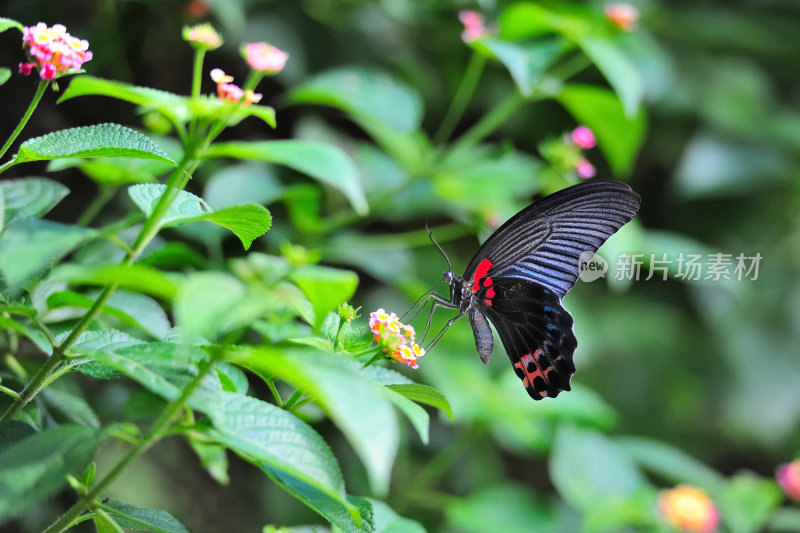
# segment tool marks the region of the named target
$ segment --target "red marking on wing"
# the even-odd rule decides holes
[[[489,270],[492,266],[492,262],[488,258],[484,258],[479,264],[473,276],[472,280],[473,284],[472,288],[473,292],[477,292],[480,286],[479,280],[484,277],[485,277]]]
[[[522,378],[523,385],[527,388],[533,388],[534,380],[538,377],[545,379],[552,367],[547,368],[543,373],[537,361],[542,352],[538,348],[533,355],[529,354],[523,355],[518,362],[514,363],[514,367],[522,372],[517,374]],[[547,391],[536,391],[543,397],[547,395]],[[529,371],[528,367],[532,365],[534,367],[534,371]]]
[[[487,290],[486,293],[487,298],[491,299],[492,298],[495,296],[495,292],[493,287]]]
[[[484,281],[483,284],[483,286],[488,288],[488,287],[492,286],[493,282],[491,276],[487,276]]]
[[[487,298],[488,299],[484,299],[484,303],[488,306],[491,307],[492,305],[492,300]]]

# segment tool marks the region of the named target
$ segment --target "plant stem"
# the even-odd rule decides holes
[[[481,54],[474,52],[448,110],[433,138],[436,144],[444,143],[450,136],[461,118],[468,105],[474,93],[481,76],[484,67],[486,63],[486,58]]]
[[[199,370],[197,375],[183,390],[180,396],[168,405],[150,429],[143,437],[139,444],[133,447],[114,467],[111,471],[107,474],[83,496],[63,515],[46,529],[42,533],[59,533],[70,527],[73,521],[81,515],[89,506],[126,468],[143,454],[157,441],[164,435],[170,424],[213,365],[214,359],[210,358]]]
[[[2,392],[13,398],[18,400],[21,396],[16,392],[4,386],[0,385],[0,392]]]
[[[46,89],[50,82],[45,80],[41,80],[38,85],[31,103],[17,126],[0,151],[0,159],[5,154],[11,145],[19,135],[33,113],[41,99]],[[0,171],[4,170],[9,165],[4,165]]]
[[[194,56],[193,73],[191,92],[192,99],[198,98],[200,94],[202,75],[202,69],[204,60],[205,50],[203,49],[197,49]]]
[[[101,185],[97,194],[83,212],[74,225],[85,227],[89,225],[99,213],[102,209],[113,197],[116,191],[114,187],[103,185]]]
[[[118,285],[115,284],[105,288],[93,305],[75,326],[70,334],[59,346],[54,349],[53,353],[39,370],[17,399],[0,418],[0,423],[10,420],[20,413],[25,407],[39,392],[48,381],[49,376],[65,358],[66,352],[86,329],[103,307]]]
[[[452,146],[449,151],[451,153],[461,152],[470,149],[487,136],[491,134],[511,117],[521,105],[525,102],[525,98],[517,91],[504,100],[458,139]]]
[[[51,382],[50,376],[64,359],[67,351],[72,346],[100,312],[102,308],[120,284],[115,283],[105,288],[93,305],[82,317],[65,340],[54,350],[52,355],[38,371],[19,397],[0,418],[0,423],[10,420],[20,413],[24,408],[39,392],[45,385]],[[196,160],[184,158],[172,174],[168,182],[167,189],[146,221],[132,249],[123,261],[123,265],[128,266],[134,262],[158,232],[160,220],[166,212],[174,198],[176,189],[182,189],[198,164]]]

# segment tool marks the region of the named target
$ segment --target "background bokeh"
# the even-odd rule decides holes
[[[577,531],[581,526],[557,463],[571,460],[563,432],[596,430],[615,442],[642,437],[673,446],[728,477],[747,471],[767,479],[800,450],[800,283],[800,197],[798,157],[800,153],[799,6],[790,2],[674,2],[638,1],[642,39],[636,65],[645,83],[646,135],[629,174],[614,173],[598,149],[589,153],[601,179],[625,179],[642,197],[642,208],[634,223],[610,242],[606,258],[620,252],[677,256],[681,253],[762,255],[757,280],[649,280],[580,282],[564,301],[575,318],[578,344],[573,391],[543,402],[531,402],[498,346],[488,368],[476,356],[469,325],[458,322],[424,360],[414,378],[440,389],[452,404],[455,419],[435,415],[427,447],[406,426],[387,504],[433,531],[520,531]],[[387,72],[413,89],[423,102],[422,129],[433,136],[474,52],[461,41],[458,9],[480,9],[492,21],[508,2],[373,0],[220,0],[216,2],[6,0],[0,4],[0,14],[28,24],[63,22],[72,34],[89,40],[95,57],[85,68],[90,74],[184,94],[189,91],[192,53],[179,36],[182,25],[211,19],[227,42],[206,60],[243,80],[247,72],[238,52],[240,42],[267,40],[291,54],[285,71],[261,84],[265,102],[277,108],[278,128],[272,131],[258,121],[245,121],[234,130],[236,138],[314,138],[346,146],[361,166],[372,210],[365,218],[353,215],[336,191],[311,187],[321,208],[305,210],[286,198],[269,201],[275,228],[254,244],[253,250],[277,254],[285,241],[321,252],[321,263],[355,269],[362,280],[352,303],[367,312],[380,306],[400,312],[438,280],[447,265],[427,240],[423,224],[431,223],[458,272],[491,229],[547,187],[539,145],[572,129],[577,123],[554,99],[523,106],[486,140],[522,155],[491,180],[492,195],[450,176],[419,176],[403,189],[406,169],[374,153],[367,134],[338,110],[291,102],[286,93],[314,75],[335,67],[360,66]],[[318,522],[318,517],[243,463],[232,460],[230,485],[221,487],[205,474],[182,441],[168,441],[151,452],[112,488],[121,497],[171,511],[193,531],[257,531],[266,523],[293,525]],[[59,129],[108,121],[143,127],[135,108],[98,97],[74,99],[56,106],[56,95],[47,94],[22,139]],[[507,71],[496,61],[488,64],[455,138],[515,90]],[[333,425],[323,421],[316,426],[340,458],[350,494],[370,494],[363,468]],[[96,186],[75,170],[47,174],[74,191],[51,215],[72,222],[96,193]],[[10,132],[33,93],[35,81],[15,74],[2,89],[1,132]],[[0,33],[0,65],[15,65],[22,59],[17,32]],[[92,402],[98,409],[117,400],[112,385],[92,383]],[[286,185],[288,179],[266,165],[236,165],[237,172],[266,174]],[[101,212],[101,221],[131,208],[121,193]],[[200,170],[189,188],[198,194],[219,167]],[[579,82],[604,85],[603,75],[591,67],[575,75]],[[44,514],[40,507],[10,527],[35,528]],[[44,165],[13,169],[6,176],[46,174]],[[111,461],[124,447],[107,446],[102,461]],[[653,486],[668,486],[672,480],[653,475]],[[179,235],[202,253],[208,252],[189,236]],[[243,254],[231,240],[225,254]],[[601,472],[606,464],[601,456],[594,464]]]

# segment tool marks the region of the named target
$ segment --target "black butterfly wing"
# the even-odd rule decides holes
[[[517,278],[493,277],[490,286],[482,286],[475,294],[475,305],[494,325],[517,375],[521,378],[528,394],[537,401],[545,397],[555,397],[563,390],[570,390],[569,381],[575,370],[572,356],[578,344],[572,330],[573,321],[571,316],[561,305],[558,294],[543,285]]]
[[[561,299],[573,285],[579,275],[579,256],[586,251],[594,252],[614,233],[633,218],[640,205],[640,197],[625,184],[612,181],[594,181],[579,184],[560,191],[532,204],[507,221],[484,243],[469,264],[463,278],[478,285],[485,276],[519,278],[550,287]]]

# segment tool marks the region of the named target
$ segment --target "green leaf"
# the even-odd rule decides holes
[[[130,128],[112,123],[95,125],[61,130],[25,141],[21,146],[15,158],[15,164],[26,162],[64,158],[129,157],[129,158],[152,159],[175,164],[175,162],[148,137]]]
[[[159,510],[112,498],[108,498],[103,504],[103,509],[111,515],[117,524],[125,528],[137,531],[147,531],[159,533],[188,533],[187,529],[167,511]]]
[[[610,39],[592,35],[586,35],[578,38],[578,44],[586,54],[603,74],[621,101],[625,116],[630,119],[634,119],[640,112],[641,101],[644,95],[645,86],[642,78],[635,66],[621,50]]]
[[[639,437],[626,437],[616,439],[619,449],[643,468],[673,483],[686,483],[713,490],[723,482],[724,478],[714,470],[679,449],[656,440]]]
[[[384,502],[372,499],[367,500],[372,506],[375,525],[375,533],[426,533],[425,528],[417,522],[400,516]]]
[[[800,509],[783,507],[775,510],[769,522],[768,532],[780,532],[793,533],[800,530]]]
[[[186,436],[191,447],[200,460],[202,466],[211,477],[221,485],[227,485],[231,482],[228,472],[229,464],[225,447],[219,444],[213,443],[209,443],[205,437],[200,438],[195,438],[193,433],[188,433]]]
[[[315,488],[346,507],[351,515],[358,512],[347,502],[342,475],[335,457],[323,439],[310,427],[294,415],[275,406],[251,397],[233,393],[220,392],[217,397],[217,404],[213,410],[208,412],[214,427],[207,431],[212,438],[251,460],[265,464],[270,468],[293,477]]]
[[[395,414],[386,396],[387,389],[375,383],[358,363],[347,357],[315,351],[298,349],[289,353],[275,350],[254,350],[248,353],[236,354],[238,362],[260,373],[288,381],[312,397],[320,405],[343,432],[364,464],[373,490],[379,493],[387,491],[391,471],[398,445],[399,436]]]
[[[318,104],[336,107],[356,117],[378,122],[393,129],[406,132],[418,129],[421,123],[423,108],[421,98],[412,88],[382,72],[354,67],[331,70],[313,77],[291,91],[289,97],[292,102]]]
[[[628,498],[644,485],[644,479],[631,461],[607,438],[600,433],[564,425],[558,429],[549,465],[551,479],[559,493],[568,503],[580,510],[587,511]]]
[[[351,158],[341,149],[336,146],[319,142],[292,140],[280,140],[276,141],[229,142],[213,144],[206,152],[205,158],[226,157],[264,161],[286,166],[314,178],[323,183],[339,189],[359,214],[364,215],[369,210],[358,170]]]
[[[148,296],[118,289],[109,299],[107,304],[103,306],[101,312],[114,316],[124,323],[138,328],[157,339],[164,339],[171,327],[166,314],[156,301]],[[71,291],[58,291],[49,296],[47,300],[48,307],[52,309],[67,306],[88,309],[92,307],[98,294],[87,296]]]
[[[10,78],[11,74],[11,70],[7,68],[3,67],[0,67],[0,85],[3,85]]]
[[[523,96],[530,96],[544,73],[564,52],[568,47],[567,42],[561,38],[555,38],[528,43],[519,43],[493,38],[473,41],[472,46],[477,49],[486,51],[502,63],[508,70]]]
[[[0,330],[6,329],[10,329],[15,331],[31,340],[44,354],[52,355],[53,347],[45,334],[36,327],[34,327],[27,323],[22,323],[9,317],[0,316]]]
[[[389,388],[418,403],[432,406],[445,412],[452,421],[454,418],[450,404],[443,394],[430,386],[415,383],[411,384],[400,384],[388,385]]]
[[[67,364],[79,372],[97,379],[117,379],[121,374],[116,369],[87,357],[77,357],[77,356],[89,354],[99,350],[115,350],[144,343],[142,341],[120,331],[112,329],[104,329],[93,331],[86,331],[81,334],[78,339],[68,351],[68,355],[73,356]],[[63,341],[67,335],[58,338],[59,342]]]
[[[150,295],[168,300],[173,299],[178,289],[177,276],[167,274],[148,266],[137,264],[130,265],[94,266],[89,266],[73,264],[65,264],[54,269],[48,279],[54,282],[66,282],[78,284],[98,285],[102,286],[117,285],[121,288]],[[2,249],[2,237],[0,237],[0,249]]]
[[[67,390],[56,386],[51,386],[41,391],[43,399],[51,411],[56,411],[61,413],[70,421],[84,426],[96,428],[100,428],[100,421],[97,415],[89,404],[86,399],[76,393]]]
[[[7,31],[8,29],[15,28],[22,32],[24,26],[15,20],[8,18],[4,17],[0,17],[0,33]]]
[[[94,455],[99,439],[99,432],[92,428],[74,425],[63,425],[47,429],[17,442],[0,451],[0,521],[19,514],[36,503],[49,497],[66,485],[66,474],[79,476]]]
[[[108,158],[88,159],[69,158],[50,161],[48,165],[48,170],[55,171],[76,167],[90,178],[100,185],[114,187],[127,184],[136,183],[154,182],[160,176],[169,171],[171,164],[153,160],[122,158]]]
[[[774,480],[761,478],[751,474],[743,473],[731,477],[714,495],[719,505],[721,518],[731,531],[739,533],[755,533],[763,530],[766,524],[783,499],[783,495]]]
[[[159,226],[175,226],[198,221],[209,221],[232,231],[241,241],[245,249],[249,249],[253,240],[262,235],[271,227],[271,216],[268,210],[262,206],[252,203],[228,207],[215,211],[202,199],[186,191],[180,191],[160,221]],[[137,184],[128,188],[129,196],[144,213],[149,216],[166,190],[166,186],[161,184]]]
[[[635,157],[644,139],[646,124],[645,112],[641,110],[632,117],[627,117],[618,99],[607,89],[585,85],[569,85],[564,87],[557,98],[578,121],[588,126],[596,135],[599,147],[607,158],[612,170],[616,173],[627,174],[631,171]]]
[[[69,86],[58,100],[59,103],[78,96],[94,95],[107,96],[125,101],[150,109],[156,110],[171,120],[175,125],[188,121],[190,117],[188,99],[176,94],[150,88],[137,86],[117,81],[107,80],[85,75],[73,77]]]
[[[343,504],[340,500],[334,499],[321,491],[306,483],[287,474],[279,472],[266,465],[261,465],[265,472],[276,484],[300,500],[307,506],[318,513],[344,533],[374,533],[372,504],[367,500],[347,495],[347,502]]]
[[[0,273],[7,287],[13,292],[29,281],[42,274],[55,263],[78,246],[96,234],[95,230],[32,218],[28,218],[19,221],[5,229],[0,236]]]
[[[217,272],[199,272],[188,277],[182,284],[175,298],[173,308],[176,324],[183,334],[190,336],[199,335],[208,339],[216,339],[219,335],[249,325],[274,304],[267,298],[255,295],[240,281],[235,277]]]
[[[0,230],[18,220],[29,217],[40,217],[46,214],[70,192],[68,188],[61,184],[50,179],[38,177],[28,177],[23,179],[11,179],[0,182],[0,192],[4,201],[4,216],[0,221]]]
[[[532,531],[564,531],[554,521],[554,512],[546,504],[544,499],[525,487],[511,484],[482,488],[461,498],[454,498],[445,509],[448,522],[455,530],[467,533],[481,533],[489,531],[501,531],[505,533],[528,533]],[[535,530],[531,527],[535,523]]]
[[[295,269],[289,277],[303,292],[314,307],[317,327],[321,324],[328,312],[337,309],[339,304],[352,298],[358,285],[358,277],[356,273],[348,270],[337,269],[315,265],[305,265]]]

